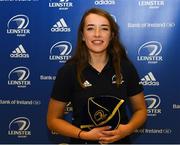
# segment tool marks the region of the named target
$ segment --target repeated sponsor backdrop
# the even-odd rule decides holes
[[[134,143],[180,143],[180,114],[180,87],[179,83],[180,79],[180,45],[179,41],[180,31],[180,0],[0,0],[0,91],[0,143],[53,143],[57,144],[62,143],[68,143],[69,139],[47,129],[46,122],[46,117],[47,107],[53,83],[55,79],[57,70],[73,55],[74,49],[76,42],[76,35],[79,22],[84,11],[92,7],[99,7],[109,11],[112,16],[120,26],[120,32],[121,40],[126,48],[128,55],[138,70],[141,79],[140,83],[144,85],[144,90],[148,111],[148,120],[144,127],[135,131],[132,139]],[[72,109],[70,101],[66,107],[65,118],[70,122]]]

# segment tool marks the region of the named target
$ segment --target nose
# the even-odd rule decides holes
[[[100,36],[100,29],[97,27],[96,26],[95,32],[95,36],[98,37]]]

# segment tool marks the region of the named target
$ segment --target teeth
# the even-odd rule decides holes
[[[93,40],[95,41],[91,41],[95,44],[100,44],[104,42],[101,40]]]

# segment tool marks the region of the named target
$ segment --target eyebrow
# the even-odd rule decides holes
[[[107,24],[102,24],[99,26],[109,26],[107,27],[111,26]],[[89,24],[86,26],[95,26],[95,24]]]

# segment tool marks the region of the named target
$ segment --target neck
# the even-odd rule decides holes
[[[107,54],[96,54],[94,55],[95,54],[91,55],[91,58],[89,62],[93,68],[94,68],[99,72],[101,72],[104,67],[107,63],[108,62],[108,58],[109,58]]]

